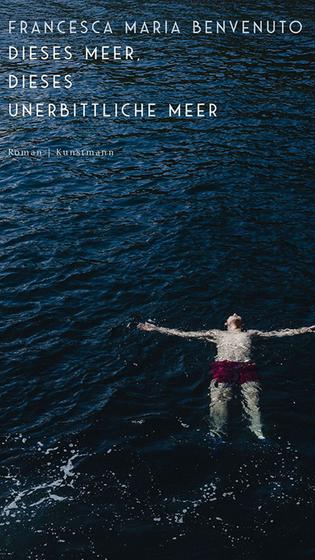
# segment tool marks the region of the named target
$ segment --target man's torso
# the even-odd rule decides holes
[[[211,339],[217,345],[217,354],[214,361],[248,362],[251,361],[251,355],[252,339],[250,333],[246,331],[222,331],[218,330],[213,332]]]

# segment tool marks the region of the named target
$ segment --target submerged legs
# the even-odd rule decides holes
[[[259,396],[261,388],[259,383],[256,381],[249,381],[241,385],[242,403],[244,411],[248,418],[249,422],[249,427],[252,432],[260,439],[265,439],[262,431],[261,416],[260,408],[259,403]]]
[[[210,428],[212,432],[217,435],[224,435],[228,416],[228,405],[233,395],[233,388],[232,384],[226,383],[221,383],[212,379],[210,386]],[[260,439],[265,439],[262,429],[261,414],[259,403],[260,392],[261,388],[259,382],[255,381],[249,381],[241,385],[242,405],[249,422],[249,429]]]

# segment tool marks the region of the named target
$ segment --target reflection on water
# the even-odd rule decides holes
[[[314,239],[312,227],[314,199],[310,162],[313,151],[310,123],[311,4],[274,5],[242,5],[237,16],[300,19],[306,24],[302,36],[244,37],[131,37],[133,45],[144,53],[138,65],[84,64],[78,59],[71,66],[76,98],[155,101],[159,104],[206,101],[218,103],[221,118],[171,121],[161,117],[149,122],[87,119],[83,127],[79,119],[9,120],[1,125],[1,148],[113,149],[114,158],[3,157],[1,161],[1,371],[0,512],[1,554],[18,559],[83,558],[121,559],[140,556],[154,558],[265,559],[267,554],[291,559],[312,557],[311,522],[314,504],[312,421],[313,417],[311,335],[286,340],[266,341],[254,352],[263,382],[261,413],[268,441],[259,443],[243,425],[237,399],[232,400],[229,436],[224,444],[208,438],[209,392],[209,365],[215,351],[202,343],[142,334],[133,327],[137,321],[151,319],[162,325],[187,329],[222,328],[225,316],[237,310],[244,317],[248,328],[270,329],[314,324]],[[74,18],[104,19],[104,5],[35,3],[25,6],[11,1],[2,18],[28,19],[29,10],[33,19]],[[107,19],[135,17],[152,21],[157,15],[156,6],[114,2],[106,12]],[[210,9],[203,1],[193,8],[195,19],[231,18],[235,4],[214,2]],[[158,8],[164,19],[190,18],[191,2],[171,2]],[[42,72],[42,65],[20,62],[22,72]],[[21,96],[2,90],[2,102],[21,101]],[[82,49],[85,38],[57,38]],[[62,60],[57,67],[63,75],[71,70]],[[28,101],[37,101],[37,91],[25,94]],[[4,60],[1,71],[6,75],[10,65]],[[46,69],[52,73],[57,66],[47,62]],[[51,94],[51,101],[61,100],[59,93]]]

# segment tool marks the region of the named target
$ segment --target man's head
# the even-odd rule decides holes
[[[243,325],[243,321],[241,317],[235,313],[234,314],[228,317],[225,323],[225,327],[226,326],[228,330],[234,330],[238,329],[238,330],[242,329]]]

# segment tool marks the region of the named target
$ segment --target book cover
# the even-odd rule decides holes
[[[312,521],[314,510],[314,443],[313,439],[314,381],[314,150],[312,61],[314,56],[313,7],[311,1],[209,2],[200,1],[130,2],[13,1],[1,6],[1,195],[1,316],[0,557],[17,560],[193,560],[311,559],[314,548]]]

